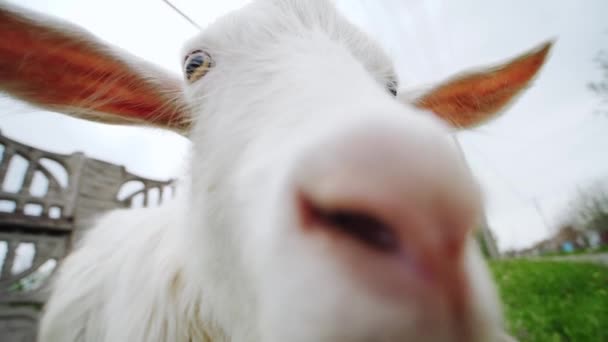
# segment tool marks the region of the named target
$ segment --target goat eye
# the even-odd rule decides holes
[[[186,79],[191,83],[192,83],[203,77],[214,65],[213,60],[209,54],[201,50],[195,50],[186,56],[184,64],[184,71]]]
[[[394,96],[397,96],[397,82],[393,80],[389,80],[391,81],[388,81],[386,86],[388,91]]]

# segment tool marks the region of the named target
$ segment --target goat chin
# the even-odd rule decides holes
[[[181,227],[174,214],[180,205],[172,205],[153,208],[114,211],[101,217],[95,227],[88,231],[69,256],[64,260],[53,284],[54,290],[46,306],[45,313],[40,324],[39,341],[188,341],[203,329],[199,322],[191,322],[194,312],[198,306],[197,296],[192,296],[190,303],[184,303],[183,280],[184,263],[177,232]]]
[[[181,200],[173,200],[160,207],[123,210],[116,210],[99,218],[98,222],[84,237],[64,261],[53,283],[54,290],[40,324],[39,341],[63,341],[67,342],[86,341],[173,341],[177,342],[262,341],[255,338],[255,327],[246,322],[232,321],[235,335],[217,327],[205,304],[205,292],[195,283],[200,281],[198,274],[190,274],[197,264],[192,262],[192,255],[186,247],[191,243],[182,240],[188,208]],[[473,278],[477,279],[474,291],[481,293],[480,300],[497,306],[477,323],[484,329],[485,341],[510,342],[516,341],[504,332],[500,324],[499,308],[485,266],[478,253],[475,244],[472,240],[469,249],[468,266]],[[308,322],[300,322],[304,330],[315,328],[305,326]]]

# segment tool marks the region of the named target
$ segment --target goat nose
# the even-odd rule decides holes
[[[478,204],[475,187],[463,162],[446,134],[434,131],[421,133],[410,128],[387,124],[372,124],[336,136],[323,142],[302,158],[296,171],[294,194],[299,224],[305,233],[315,234],[332,242],[334,251],[352,260],[355,268],[365,265],[395,274],[404,274],[404,279],[435,283],[453,272],[464,250],[467,235],[476,218]]]

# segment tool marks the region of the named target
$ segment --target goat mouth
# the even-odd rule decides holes
[[[346,237],[361,244],[369,249],[388,254],[397,253],[400,248],[399,238],[395,230],[376,215],[367,211],[338,205],[332,206],[323,206],[318,204],[305,194],[300,192],[298,196],[298,207],[301,221],[304,227],[308,227],[314,229],[323,229],[335,234],[339,237]]]

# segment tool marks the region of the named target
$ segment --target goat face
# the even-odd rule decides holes
[[[482,341],[500,327],[499,308],[488,275],[468,239],[480,213],[479,191],[450,138],[448,126],[434,116],[412,105],[400,103],[392,94],[396,77],[389,59],[376,44],[341,17],[327,1],[260,1],[224,18],[189,43],[185,53],[201,51],[211,67],[201,79],[194,80],[185,88],[193,108],[195,124],[190,137],[195,145],[192,172],[192,219],[189,235],[201,280],[208,285],[205,290],[208,313],[226,330],[246,340],[277,341],[449,341]]]

